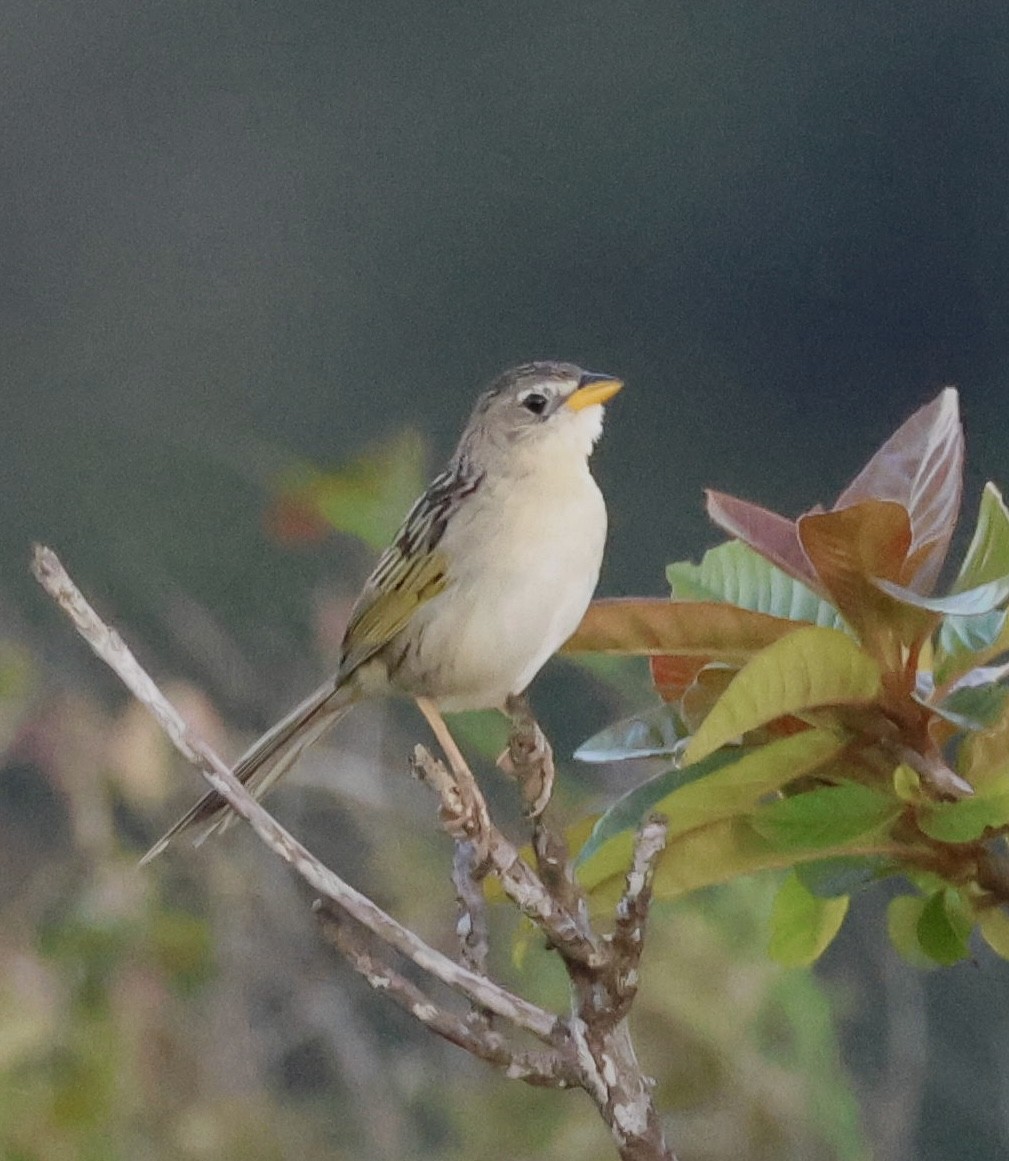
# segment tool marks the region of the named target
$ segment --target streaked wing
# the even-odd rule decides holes
[[[405,627],[418,607],[442,591],[451,580],[445,556],[436,550],[452,515],[479,487],[483,474],[474,470],[465,456],[460,456],[435,479],[409,512],[392,545],[384,552],[364,586],[352,613],[344,638],[344,649],[339,672],[341,681],[376,654]]]

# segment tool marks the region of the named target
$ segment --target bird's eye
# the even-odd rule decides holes
[[[548,402],[546,397],[542,394],[533,392],[525,396],[521,401],[521,405],[534,414],[539,415],[543,414]]]

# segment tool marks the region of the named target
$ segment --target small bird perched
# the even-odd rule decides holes
[[[339,669],[329,680],[251,746],[233,771],[258,797],[293,765],[300,753],[359,700],[394,692],[432,702],[442,711],[503,708],[525,691],[538,671],[576,629],[595,590],[608,526],[604,501],[587,463],[602,429],[603,405],[622,388],[622,381],[559,362],[533,362],[503,373],[479,399],[449,464],[414,504],[391,546],[383,553],[356,601],[342,643]],[[178,833],[192,825],[223,820],[229,809],[222,796],[211,790],[144,855],[143,863],[157,856]]]

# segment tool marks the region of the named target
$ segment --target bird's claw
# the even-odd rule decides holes
[[[550,800],[554,783],[555,769],[552,749],[549,742],[536,722],[531,717],[521,720],[515,720],[508,745],[496,762],[500,769],[519,783],[522,794],[526,816],[533,819],[537,818],[542,814]]]

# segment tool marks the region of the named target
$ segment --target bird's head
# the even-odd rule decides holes
[[[526,364],[505,372],[496,379],[478,402],[463,439],[467,450],[477,454],[482,447],[508,448],[525,455],[555,455],[574,454],[587,458],[602,429],[603,407],[623,386],[622,381],[609,375],[588,372],[572,364],[543,361]]]

